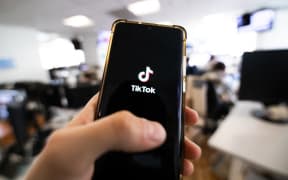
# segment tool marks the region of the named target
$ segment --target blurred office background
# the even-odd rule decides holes
[[[110,0],[100,1],[78,0],[28,0],[24,1],[10,0],[0,0],[0,179],[23,179],[26,170],[45,144],[45,140],[51,132],[64,126],[99,89],[101,81],[110,34],[110,28],[113,21],[120,18],[164,24],[176,24],[184,26],[188,32],[187,53],[186,104],[197,110],[200,116],[200,122],[194,127],[185,127],[186,135],[200,145],[203,150],[203,157],[195,163],[195,173],[190,177],[185,177],[184,180],[273,180],[288,179],[288,110],[287,106],[288,98],[288,35],[288,0],[140,0]]]

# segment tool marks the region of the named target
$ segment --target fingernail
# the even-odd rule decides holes
[[[166,137],[166,133],[163,127],[159,124],[155,122],[149,122],[148,125],[147,129],[148,133],[146,134],[148,134],[148,138],[153,141],[158,142],[162,142],[164,141]]]

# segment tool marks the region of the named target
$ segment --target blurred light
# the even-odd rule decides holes
[[[40,42],[46,42],[59,38],[59,35],[55,33],[50,33],[38,32],[37,35],[37,40]]]
[[[202,68],[203,68],[208,64],[210,57],[210,55],[206,53],[194,53],[190,55],[190,59],[188,63],[189,66],[196,66]]]
[[[77,60],[78,61],[82,63],[86,62],[85,61],[85,54],[83,50],[81,49],[77,49],[76,51],[75,49],[74,55]]]
[[[49,69],[61,67],[66,67],[78,65],[82,63],[85,63],[85,56],[83,51],[81,50],[75,50],[73,45],[70,40],[62,38],[58,38],[51,41],[45,42],[40,42],[39,49],[39,53],[42,66],[45,69]]]
[[[83,15],[75,15],[77,16],[72,16],[64,19],[63,22],[64,25],[73,27],[78,28],[92,26],[94,24],[92,20],[87,17]]]
[[[110,35],[111,35],[111,31],[105,30],[103,32],[102,30],[99,34],[98,32],[97,43],[98,44],[103,43],[107,44],[105,43],[109,43]]]
[[[168,25],[174,25],[169,21],[161,21],[163,22],[159,22],[159,24]]]
[[[127,9],[135,15],[137,16],[141,16],[158,12],[159,10],[160,12],[160,4],[159,0],[143,0],[141,1],[135,2],[128,5],[127,8]]]

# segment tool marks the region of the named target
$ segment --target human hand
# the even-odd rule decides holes
[[[120,111],[98,120],[94,122],[94,114],[99,95],[95,95],[86,105],[78,115],[65,127],[54,132],[49,138],[45,147],[34,162],[26,177],[28,179],[59,179],[63,180],[68,179],[91,179],[94,169],[94,162],[102,155],[108,151],[140,152],[149,150],[160,146],[165,141],[166,133],[164,129],[159,123],[140,118],[127,111]],[[200,157],[201,149],[187,138],[185,138],[183,175],[190,175],[193,171],[193,164],[189,159],[196,159]],[[185,124],[192,125],[197,122],[198,117],[196,112],[189,108],[185,108]]]

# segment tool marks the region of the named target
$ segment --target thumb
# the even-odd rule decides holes
[[[89,124],[75,128],[67,128],[65,137],[69,137],[71,141],[67,140],[64,142],[71,144],[66,146],[78,151],[83,152],[90,159],[96,159],[100,156],[106,152],[111,151],[138,152],[150,150],[159,146],[165,141],[166,137],[166,133],[163,127],[158,122],[152,121],[147,120],[143,118],[140,118],[127,111],[120,111]]]
[[[147,120],[143,118],[140,118],[127,111],[120,111],[95,122],[90,130],[93,131],[95,136],[91,136],[94,142],[98,140],[98,143],[95,143],[93,149],[96,156],[108,151],[114,150],[118,151],[131,152],[135,152],[146,151],[157,147],[161,145],[164,141],[166,137],[166,133],[163,127],[157,122]]]
[[[149,150],[157,147],[161,145],[164,141],[166,137],[166,133],[162,125],[157,122],[147,120],[143,118],[140,118],[127,111],[120,111],[102,120],[104,128],[103,129],[103,136],[110,138],[105,142],[107,143],[104,147],[106,151],[113,150],[123,151],[128,152],[136,152]]]

